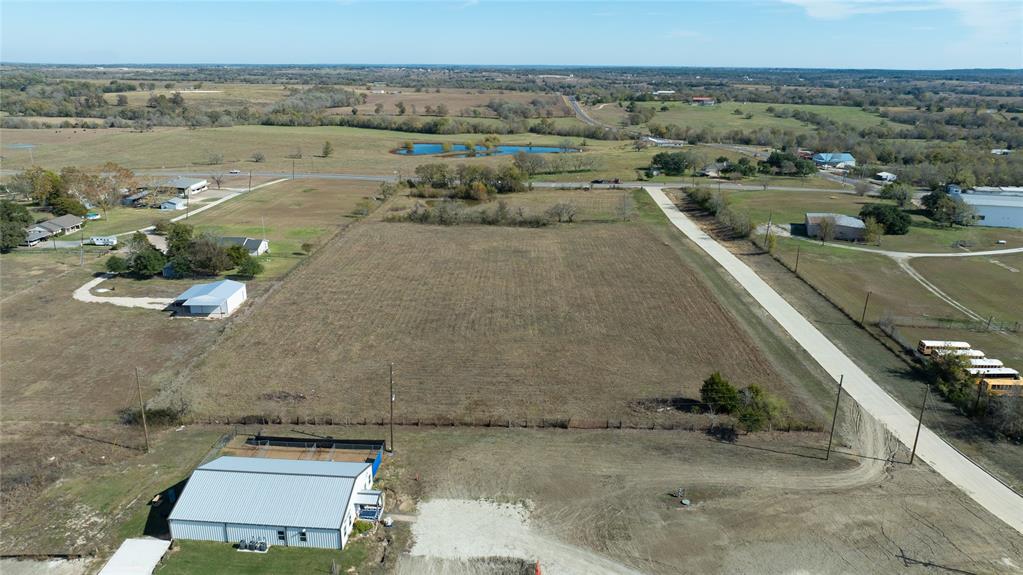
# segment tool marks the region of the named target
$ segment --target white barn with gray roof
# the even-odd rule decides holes
[[[242,540],[263,539],[269,545],[342,549],[348,540],[366,494],[372,494],[372,464],[362,463],[223,456],[197,468],[191,475],[177,504],[169,517],[172,538],[236,543]]]

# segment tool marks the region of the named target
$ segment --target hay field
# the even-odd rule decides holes
[[[436,107],[440,104],[447,105],[450,117],[470,117],[497,118],[496,114],[485,106],[492,100],[500,100],[520,104],[527,104],[536,99],[557,103],[558,109],[557,117],[568,117],[574,114],[558,95],[535,92],[523,92],[496,90],[477,90],[444,88],[423,90],[418,92],[410,88],[376,86],[371,90],[355,88],[354,92],[366,95],[366,103],[356,106],[360,114],[373,114],[377,104],[383,105],[382,115],[397,115],[397,102],[404,102],[410,115],[414,105],[419,114],[425,114],[426,106]],[[350,107],[335,109],[339,113],[349,113]]]
[[[564,225],[541,230],[470,226],[448,228],[375,221],[359,224],[326,246],[234,329],[161,399],[169,401],[181,393],[200,414],[237,416],[250,414],[382,417],[387,413],[387,362],[395,362],[396,417],[523,418],[645,418],[657,415],[643,401],[698,397],[701,380],[717,369],[740,385],[756,383],[784,394],[798,411],[799,405],[768,360],[676,252],[645,222]]]

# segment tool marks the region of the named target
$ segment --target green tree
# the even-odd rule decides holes
[[[406,106],[404,102],[400,101],[395,104],[395,106],[398,112],[398,115],[404,115],[406,112]]]
[[[251,257],[245,247],[241,245],[232,245],[226,248],[226,252],[234,267],[239,267]]]
[[[0,200],[0,253],[7,253],[20,244],[25,240],[26,227],[30,225],[33,219],[26,206],[7,200]]]
[[[51,202],[61,196],[62,186],[60,177],[57,173],[34,166],[16,175],[12,179],[10,187],[16,194],[33,199],[41,206],[49,206]]]
[[[105,267],[108,272],[115,273],[122,273],[128,271],[129,268],[127,260],[116,255],[111,255],[105,263]]]
[[[912,189],[907,184],[900,182],[896,182],[885,185],[880,191],[880,198],[885,199],[894,200],[900,208],[905,208],[910,205],[912,198]]]
[[[750,385],[740,393],[740,405],[736,413],[737,420],[742,428],[749,433],[761,430],[766,426],[781,420],[787,408],[785,401],[756,385]]]
[[[323,145],[321,153],[322,157],[326,158],[332,155],[334,150],[333,146],[329,141],[325,141]]]
[[[232,262],[226,250],[220,244],[217,237],[211,234],[203,234],[190,241],[187,248],[187,257],[192,273],[209,276],[214,276],[232,267]]]
[[[56,216],[60,216],[68,214],[83,217],[88,211],[81,202],[74,198],[66,195],[62,195],[52,200],[51,204],[52,213]]]
[[[148,248],[143,249],[130,257],[129,268],[134,275],[140,278],[146,278],[151,277],[160,273],[166,263],[166,259],[164,255],[154,247],[150,245]]]
[[[174,222],[166,225],[166,231],[165,231],[168,250],[168,255],[173,258],[179,254],[187,253],[189,245],[193,238],[194,230],[192,226],[181,222]]]
[[[888,235],[903,235],[909,232],[911,221],[910,216],[896,206],[885,204],[867,204],[862,207],[859,216],[864,219],[868,218],[872,218],[884,227],[884,233]]]
[[[264,266],[255,258],[246,253],[243,260],[236,268],[237,275],[244,277],[251,278],[264,272]]]
[[[864,219],[865,229],[865,235],[864,239],[867,243],[874,244],[879,244],[884,232],[884,226],[877,221],[874,217],[867,217]]]
[[[740,405],[740,399],[738,390],[733,386],[718,372],[714,372],[704,381],[700,391],[701,401],[705,404],[713,411],[723,413],[733,413]]]
[[[656,168],[668,175],[676,176],[683,175],[685,171],[693,167],[695,162],[691,154],[684,152],[660,152],[653,157],[650,164],[652,168]]]

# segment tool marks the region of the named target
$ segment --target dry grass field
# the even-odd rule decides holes
[[[402,101],[407,107],[407,113],[411,114],[414,105],[418,114],[424,114],[427,106],[434,108],[441,104],[447,106],[450,116],[478,117],[487,118],[497,118],[496,114],[485,106],[492,100],[504,101],[517,104],[528,104],[535,99],[553,104],[557,110],[556,117],[565,117],[574,115],[571,108],[567,106],[559,96],[550,94],[492,90],[466,90],[445,88],[424,90],[419,92],[408,88],[381,86],[374,86],[372,90],[356,88],[357,93],[366,95],[366,103],[358,106],[359,113],[365,115],[373,114],[378,103],[383,106],[382,115],[398,115],[397,104]],[[350,113],[350,108],[338,108],[336,113]]]
[[[394,361],[397,383],[397,417],[522,418],[643,418],[658,415],[646,402],[698,397],[700,382],[717,369],[740,385],[758,383],[787,397],[798,415],[806,413],[791,387],[696,274],[645,221],[564,225],[540,230],[471,226],[449,228],[373,221],[356,226],[322,249],[244,321],[236,325],[164,399],[184,395],[201,415],[246,414],[381,417],[387,410],[387,364]],[[303,394],[305,399],[280,401],[287,394]]]

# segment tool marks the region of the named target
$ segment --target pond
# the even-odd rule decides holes
[[[534,154],[553,153],[578,152],[578,149],[551,146],[509,145],[498,145],[488,150],[485,146],[475,145],[477,155],[509,155],[521,152]],[[467,157],[468,147],[463,144],[452,144],[446,153],[441,143],[414,143],[412,150],[401,148],[397,149],[396,153],[402,155],[424,155],[451,154],[457,157]]]

